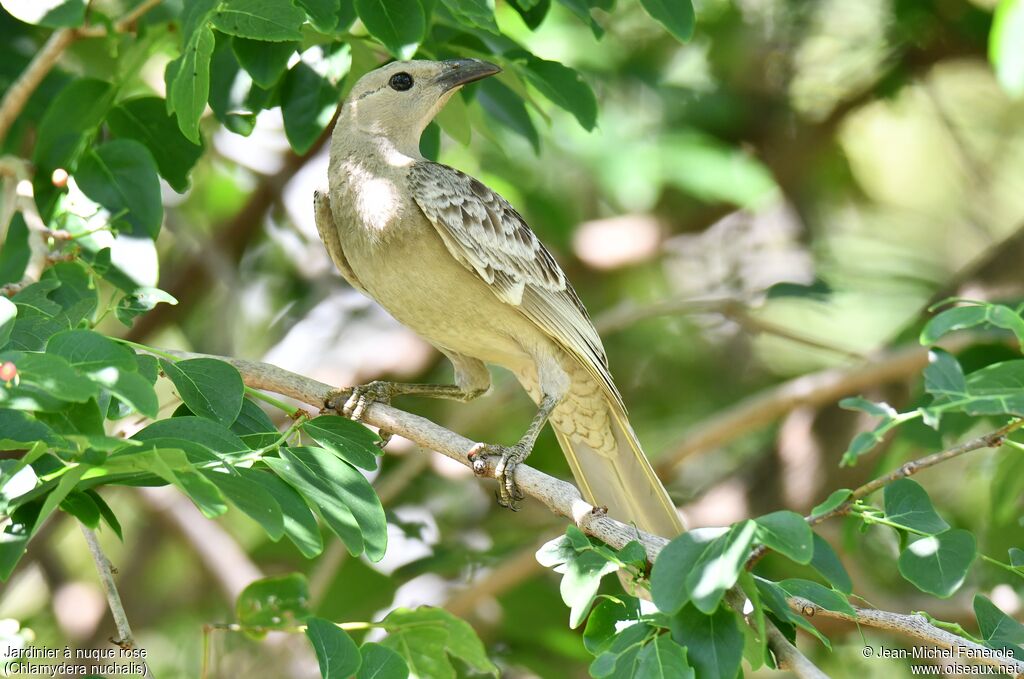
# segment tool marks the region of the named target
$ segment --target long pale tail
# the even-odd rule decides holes
[[[611,517],[626,523],[632,523],[642,530],[668,538],[673,538],[685,530],[681,517],[643,452],[624,412],[610,399],[607,403],[610,426],[618,448],[612,453],[599,453],[580,439],[560,430],[556,422],[552,421],[557,438],[585,498],[595,506],[606,506]]]

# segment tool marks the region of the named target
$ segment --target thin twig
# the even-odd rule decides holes
[[[1017,419],[991,432],[953,446],[945,450],[914,460],[907,462],[890,472],[874,479],[854,489],[848,499],[830,511],[807,517],[808,523],[813,526],[833,517],[848,513],[857,501],[873,493],[896,480],[911,476],[923,470],[975,450],[1000,447],[1010,433],[1024,426],[1024,419]]]
[[[96,566],[118,634],[118,639],[110,640],[124,650],[136,648],[136,643],[113,576],[113,570],[110,562],[102,550],[95,532],[84,524],[79,523],[80,527]],[[152,674],[147,663],[143,662],[145,676],[152,679]]]
[[[834,517],[846,515],[852,510],[858,501],[897,480],[911,476],[923,470],[975,450],[1000,447],[1010,433],[1024,426],[1024,419],[1017,419],[993,431],[921,458],[907,462],[895,469],[866,483],[851,491],[850,495],[844,502],[825,512],[805,516],[808,525],[814,526]],[[749,571],[769,550],[762,544],[752,551],[745,564]]]

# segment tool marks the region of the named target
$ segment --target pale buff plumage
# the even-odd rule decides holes
[[[382,399],[404,392],[467,400],[485,392],[491,383],[486,363],[504,367],[513,372],[542,409],[525,437],[513,448],[490,446],[486,452],[527,455],[547,414],[577,480],[589,502],[608,507],[611,516],[668,537],[683,530],[679,516],[644,455],[626,417],[625,408],[611,378],[603,346],[583,306],[557,263],[509,203],[477,180],[453,168],[423,159],[417,144],[424,127],[462,84],[496,72],[494,67],[471,59],[445,62],[396,62],[369,73],[357,82],[343,106],[330,146],[329,193],[315,195],[317,227],[334,262],[347,280],[447,355],[456,367],[456,386],[379,385],[359,393]]]

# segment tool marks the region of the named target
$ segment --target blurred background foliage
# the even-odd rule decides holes
[[[694,444],[711,422],[791,380],[887,360],[915,342],[930,303],[952,295],[1019,302],[1024,295],[1024,108],[1013,64],[1024,43],[993,35],[993,55],[1007,52],[998,75],[988,59],[995,2],[988,0],[698,0],[694,38],[683,45],[632,0],[599,3],[498,0],[494,15],[502,33],[538,57],[575,68],[597,96],[596,120],[579,100],[562,109],[531,88],[527,107],[511,79],[483,82],[458,97],[425,136],[424,148],[503,193],[558,256],[602,332],[615,376],[644,446],[693,526],[720,525],[784,507],[803,513],[838,487],[851,487],[902,461],[941,448],[942,435],[913,425],[852,469],[837,464],[849,440],[871,420],[836,408],[838,397],[788,403],[760,421]],[[280,54],[218,32],[211,65],[211,109],[200,122],[190,177],[162,181],[163,229],[152,253],[144,247],[121,260],[167,290],[179,304],[158,306],[127,329],[111,316],[101,330],[151,345],[262,359],[332,384],[349,385],[379,378],[445,382],[451,370],[437,353],[340,280],[315,234],[311,195],[327,181],[323,130],[351,78],[387,57],[360,22],[322,33],[306,32]],[[172,490],[123,488],[107,496],[124,526],[125,542],[106,541],[130,616],[159,676],[195,676],[204,623],[229,620],[235,596],[254,577],[296,571],[308,573],[319,616],[368,620],[397,605],[438,604],[472,621],[506,676],[585,676],[589,658],[558,599],[557,578],[537,565],[532,553],[564,523],[530,502],[514,516],[496,506],[488,488],[460,467],[396,440],[375,481],[391,520],[389,553],[379,565],[347,557],[337,543],[309,562],[288,542],[274,543],[237,510],[211,523]],[[1,595],[0,618],[14,618],[51,645],[103,643],[105,606],[72,521],[51,521]],[[180,36],[168,30],[183,1],[166,0],[144,16],[141,49],[103,39],[75,41],[43,82],[6,139],[3,152],[41,160],[43,133],[71,77],[125,78],[119,96],[164,94],[164,67],[178,55]],[[874,529],[861,536],[837,523],[825,526],[862,596],[881,609],[926,610],[939,618],[972,626],[971,591],[981,591],[1018,619],[1022,591],[979,563],[962,593],[940,602],[913,590],[889,567],[898,547],[890,534]],[[990,513],[992,478],[1024,479],[1021,458],[982,451],[918,478],[953,525],[973,530],[988,553],[1024,545],[1019,482],[1010,482],[1013,512]],[[479,441],[512,441],[533,409],[509,374],[497,374],[493,393],[468,405],[407,399],[398,403]],[[263,643],[220,631],[211,638],[217,676],[317,676],[309,650],[273,636]],[[838,676],[899,676],[901,663],[861,659],[862,638],[856,627],[824,625],[836,648],[832,655],[801,642],[825,670]],[[50,33],[0,12],[0,89],[7,89]],[[454,31],[437,8],[423,56],[483,55],[512,49],[496,35]],[[920,360],[853,390],[906,409],[920,399]],[[556,475],[569,475],[553,436],[545,431],[530,462]],[[1004,359],[1006,348],[994,343],[974,346],[960,361],[976,367]],[[133,4],[96,1],[89,8],[117,18]],[[40,202],[56,197],[48,171],[35,178]],[[10,241],[0,255],[0,272],[19,256]],[[783,565],[770,555],[761,568],[781,578]]]

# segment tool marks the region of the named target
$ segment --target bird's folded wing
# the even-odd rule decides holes
[[[409,183],[413,199],[438,232],[453,257],[484,280],[500,300],[516,308],[587,367],[621,406],[621,399],[612,381],[602,343],[577,295],[554,259],[518,213],[505,199],[476,179],[448,166],[423,160],[410,167]]]

